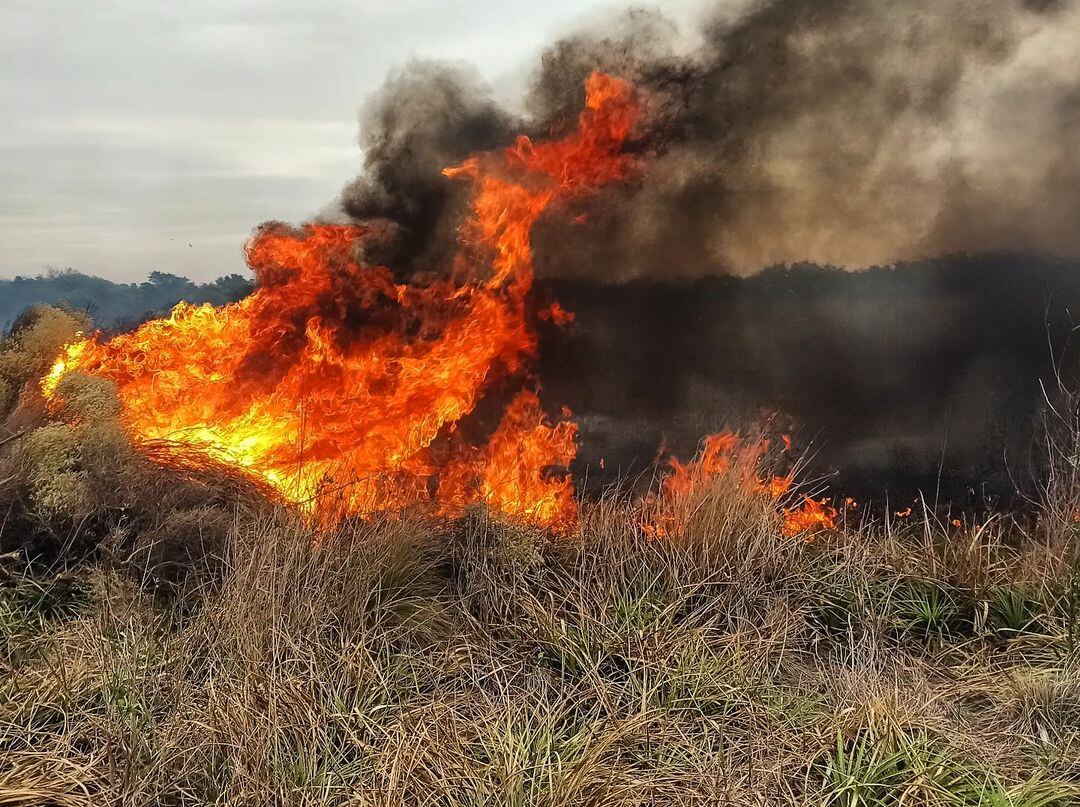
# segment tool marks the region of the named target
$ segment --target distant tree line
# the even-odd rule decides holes
[[[165,272],[152,271],[144,283],[119,283],[67,269],[35,277],[18,277],[0,281],[0,333],[6,332],[23,310],[32,305],[60,305],[89,314],[96,326],[110,330],[126,330],[150,318],[164,314],[180,301],[221,305],[238,300],[251,292],[253,285],[250,280],[238,274],[226,275],[206,284],[198,284],[186,278]]]

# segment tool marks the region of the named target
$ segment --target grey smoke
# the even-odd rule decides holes
[[[674,24],[655,11],[635,10],[552,44],[543,55],[526,102],[527,120],[514,120],[464,68],[427,63],[410,65],[392,77],[364,114],[365,175],[346,189],[342,206],[354,219],[392,218],[398,229],[388,253],[403,271],[438,267],[462,214],[462,191],[438,172],[472,151],[497,146],[515,129],[542,135],[577,115],[586,74],[597,68],[626,77],[638,86],[650,116],[635,145],[645,156],[637,180],[582,203],[587,223],[574,225],[572,216],[550,216],[537,230],[538,270],[550,277],[581,276],[612,281],[752,273],[768,265],[804,260],[852,268],[961,250],[1030,249],[1080,253],[1080,36],[1080,4],[1074,0],[910,0],[771,0],[733,13],[724,5],[705,18],[696,48],[686,52]]]

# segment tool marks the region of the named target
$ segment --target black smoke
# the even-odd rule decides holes
[[[534,87],[532,105],[543,118],[570,115],[575,89],[590,70],[599,68],[625,74],[638,85],[654,111],[652,130],[643,135],[654,150],[635,187],[623,189],[617,203],[600,196],[590,207],[591,228],[576,228],[553,219],[541,240],[541,273],[614,279],[705,276],[720,273],[748,274],[777,263],[808,260],[851,268],[962,250],[1038,249],[1080,253],[1080,157],[1075,146],[1080,133],[1080,7],[1075,3],[1033,5],[1004,0],[890,2],[886,0],[778,0],[753,6],[739,17],[716,16],[704,26],[701,46],[688,54],[658,52],[656,24],[641,14],[621,33],[583,33],[549,47]]]
[[[581,426],[582,448],[575,476],[598,486],[641,475],[650,480],[658,445],[684,460],[693,455],[703,434],[723,429],[753,433],[769,420],[772,431],[792,431],[809,458],[806,476],[824,481],[832,491],[864,500],[936,500],[960,504],[1012,503],[1017,491],[1036,492],[1045,458],[1038,446],[1058,378],[1076,383],[1075,315],[1080,315],[1080,261],[1018,253],[971,256],[957,255],[854,272],[813,265],[774,267],[748,278],[716,277],[677,282],[633,281],[615,286],[576,279],[559,280],[543,287],[577,315],[567,328],[543,326],[539,377],[550,405],[568,404]]]
[[[404,275],[446,267],[456,247],[456,230],[468,200],[468,186],[446,180],[441,169],[458,163],[473,152],[490,150],[507,143],[513,129],[511,119],[488,96],[478,77],[465,67],[415,61],[389,77],[381,91],[364,108],[360,142],[365,154],[365,173],[344,188],[341,204],[346,215],[369,224],[376,219],[383,232],[368,260],[391,266]]]
[[[397,223],[390,253],[398,269],[433,268],[451,250],[456,226],[463,214],[464,189],[439,173],[472,152],[496,147],[517,130],[542,136],[573,120],[581,106],[585,77],[599,68],[634,82],[648,113],[634,146],[644,155],[636,180],[598,195],[572,216],[552,216],[536,230],[538,272],[547,277],[584,276],[604,282],[751,273],[778,263],[809,261],[851,268],[959,251],[1036,249],[1076,255],[1080,248],[1080,65],[1080,3],[1009,0],[774,0],[747,4],[737,13],[724,3],[706,15],[689,47],[662,13],[639,10],[615,16],[597,27],[559,40],[544,51],[520,116],[502,111],[476,76],[463,67],[415,62],[392,76],[363,113],[366,172],[343,193],[344,212],[357,219],[384,218]]]
[[[556,134],[577,117],[588,73],[603,69],[633,82],[647,114],[630,147],[642,157],[634,178],[541,219],[534,234],[540,298],[557,297],[578,316],[568,333],[545,329],[537,375],[551,408],[569,404],[582,424],[582,461],[595,481],[647,468],[661,441],[686,458],[703,434],[779,412],[814,450],[811,470],[852,495],[937,496],[970,500],[1006,496],[1039,475],[1031,447],[1045,403],[1041,383],[1076,363],[1069,346],[1080,285],[1080,0],[770,0],[715,6],[689,38],[659,12],[632,10],[546,47],[520,112],[502,110],[475,75],[463,67],[415,62],[394,75],[363,112],[366,173],[346,188],[342,202],[346,216],[384,226],[367,259],[391,264],[403,276],[448,266],[468,189],[441,176],[441,168],[508,142],[513,133]]]

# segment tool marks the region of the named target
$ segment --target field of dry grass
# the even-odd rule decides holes
[[[1080,803],[1080,584],[1075,439],[1054,442],[1058,460],[1037,520],[995,516],[956,526],[925,514],[894,523],[850,524],[810,539],[783,537],[774,507],[726,476],[716,479],[676,514],[680,526],[663,540],[647,538],[637,504],[615,498],[584,505],[579,531],[562,539],[509,525],[479,510],[452,524],[402,517],[358,521],[319,531],[220,470],[169,472],[126,447],[107,388],[72,377],[64,411],[47,416],[19,391],[77,325],[62,313],[48,312],[0,353],[0,805],[849,805],[985,805],[989,807],[1059,807]]]

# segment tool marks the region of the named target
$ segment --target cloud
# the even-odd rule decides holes
[[[384,3],[319,0],[302,4],[277,0],[198,0],[177,4],[142,3],[137,0],[8,0],[0,45],[14,69],[0,73],[0,107],[6,114],[0,137],[0,277],[37,273],[47,266],[68,266],[122,280],[140,279],[153,269],[186,273],[199,280],[242,269],[241,247],[251,228],[266,219],[304,220],[325,207],[362,165],[355,134],[358,108],[390,69],[416,57],[462,59],[475,63],[486,80],[495,79],[529,64],[556,27],[596,4],[588,0],[552,0],[544,4],[491,0],[449,5],[431,0]]]

